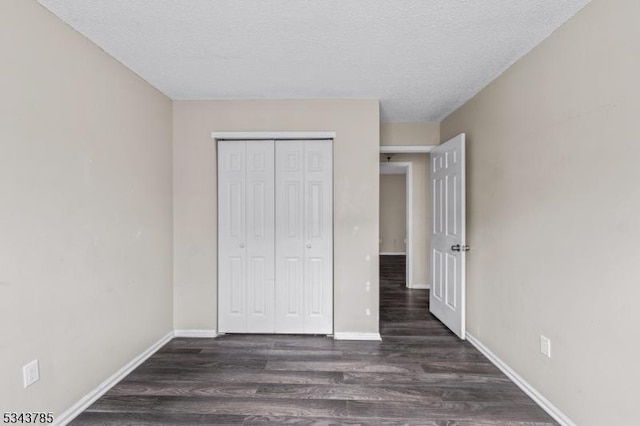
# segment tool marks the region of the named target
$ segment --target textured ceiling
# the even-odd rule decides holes
[[[220,0],[38,0],[43,5],[172,99],[227,99],[380,98],[383,121],[439,121],[475,94],[577,12],[588,0]]]

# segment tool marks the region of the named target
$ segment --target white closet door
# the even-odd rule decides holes
[[[246,143],[238,141],[218,141],[218,148],[218,245],[219,332],[245,332],[247,324],[246,303],[246,213],[246,173],[245,169],[246,157]]]
[[[333,303],[332,259],[332,141],[276,141],[276,333],[297,333],[326,334],[332,332]]]
[[[276,141],[276,308],[276,319],[275,324],[277,333],[304,333],[303,293],[304,273],[304,145],[298,141]]]
[[[332,141],[305,141],[305,173],[304,210],[305,223],[304,230],[305,247],[304,292],[304,332],[316,334],[332,334],[333,302],[333,249],[332,162]]]
[[[274,256],[274,141],[218,141],[218,190],[219,194],[218,221],[219,245],[218,249],[219,287],[219,332],[257,333],[274,331],[274,281],[275,277]]]
[[[274,141],[252,141],[247,143],[246,170],[246,193],[247,205],[246,220],[247,226],[246,230],[247,236],[246,248],[247,258],[247,332],[264,333],[273,333],[275,329],[274,317],[275,299],[274,289],[275,277],[275,243],[274,216],[275,212],[274,201],[275,196],[274,187]]]

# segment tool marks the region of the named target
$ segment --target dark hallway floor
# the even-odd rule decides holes
[[[74,425],[196,425],[211,424],[272,425],[392,425],[479,426],[500,425],[539,426],[557,424],[469,343],[460,341],[428,313],[428,290],[407,290],[404,286],[404,257],[384,256],[381,260],[381,301],[380,320],[383,342],[361,341],[336,341],[327,337],[279,335],[226,335],[213,339],[174,339],[107,393],[74,421]]]

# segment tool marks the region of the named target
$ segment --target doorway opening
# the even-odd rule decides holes
[[[406,251],[407,257],[407,287],[411,289],[420,288],[429,288],[429,311],[459,337],[465,339],[465,318],[466,292],[465,275],[466,251],[470,250],[466,242],[465,195],[465,134],[461,134],[437,146],[381,146],[381,183],[385,174],[403,174],[405,165],[398,162],[390,162],[395,153],[408,154],[428,154],[428,161],[425,163],[402,156],[401,160],[413,162],[416,174],[415,185],[419,189],[424,182],[426,187],[417,191],[415,199],[407,192],[407,207],[415,203],[416,212],[425,207],[431,212],[423,217],[418,213],[414,213],[416,220],[408,222]],[[416,276],[421,280],[426,278],[427,284],[417,286],[414,282]],[[416,271],[417,267],[428,265],[426,270]],[[381,193],[381,206],[385,206],[384,195]],[[423,242],[427,243],[425,247],[415,247]],[[411,180],[407,179],[407,187],[411,186]],[[419,203],[426,201],[428,207]],[[413,168],[409,167],[409,175]],[[406,218],[411,217],[410,211]]]
[[[380,256],[402,256],[405,260],[405,267],[406,287],[413,288],[412,264],[413,260],[412,227],[413,195],[412,183],[413,179],[412,162],[388,162],[380,164]]]

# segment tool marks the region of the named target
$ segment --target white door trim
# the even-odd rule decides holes
[[[412,268],[413,260],[413,250],[412,237],[413,233],[412,229],[413,221],[412,209],[413,203],[413,175],[411,162],[384,162],[380,164],[380,174],[404,174],[406,185],[406,229],[405,233],[406,243],[405,247],[406,257],[406,288],[413,288],[413,272]]]
[[[388,145],[384,146],[380,146],[380,153],[393,153],[391,154],[400,153],[408,153],[406,154],[415,153],[430,153],[438,145],[430,145],[408,146],[391,146]]]
[[[331,332],[326,335],[331,335],[336,326],[335,315],[335,261],[334,257],[335,251],[335,239],[333,223],[333,219],[335,215],[335,204],[333,187],[335,183],[334,155],[335,151],[333,148],[336,140],[336,131],[322,131],[300,132],[285,131],[269,132],[214,132],[210,134],[215,144],[216,154],[217,158],[218,142],[223,140],[236,141],[261,140],[267,141],[288,140],[331,140],[332,152],[330,159],[332,170],[331,176],[332,198],[332,206],[331,210],[332,222],[332,230],[331,257],[332,261],[331,280],[331,291],[332,295],[331,306]],[[218,270],[216,286],[217,300],[216,308],[217,312],[216,319],[218,323],[218,329],[220,322],[220,306],[219,265],[216,265]],[[219,182],[217,182],[216,197],[216,209],[219,213]],[[217,160],[215,163],[215,175],[219,173]],[[216,241],[218,253],[219,253],[219,233]],[[217,335],[224,334],[224,332],[218,332]],[[218,256],[216,256],[216,264],[218,261]]]
[[[211,137],[218,140],[224,139],[225,140],[270,139],[274,140],[293,139],[302,139],[306,140],[311,139],[336,139],[336,132],[328,131],[297,132],[287,131],[276,131],[278,132],[263,131],[259,132],[212,132]]]

